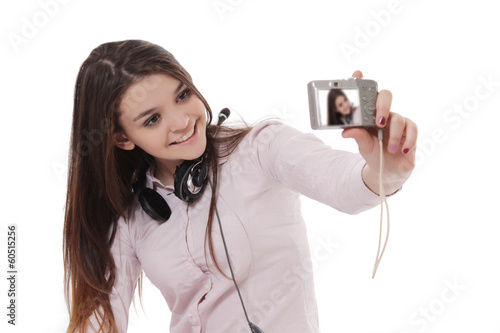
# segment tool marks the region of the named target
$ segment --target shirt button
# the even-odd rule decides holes
[[[194,325],[198,325],[199,323],[198,319],[194,316],[191,315],[189,318],[192,324]]]

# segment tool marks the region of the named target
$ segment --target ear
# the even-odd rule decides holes
[[[114,133],[113,136],[113,143],[118,147],[124,150],[132,150],[135,148],[135,144],[131,141],[129,139],[121,130],[120,132]]]

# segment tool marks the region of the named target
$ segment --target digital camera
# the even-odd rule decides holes
[[[308,93],[311,125],[312,129],[324,129],[358,127],[376,127],[375,123],[376,109],[375,105],[378,92],[377,83],[372,80],[357,78],[350,78],[346,80],[319,80],[308,82]]]

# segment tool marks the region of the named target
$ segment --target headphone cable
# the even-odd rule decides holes
[[[221,223],[216,203],[214,206],[217,219],[225,252],[226,257],[230,271],[232,279],[236,288],[239,297],[245,316],[250,328],[252,333],[264,333],[261,329],[250,321],[243,301],[240,291],[235,278],[230,260],[226,243]],[[214,189],[210,178],[208,176],[208,181],[210,185],[211,189]]]

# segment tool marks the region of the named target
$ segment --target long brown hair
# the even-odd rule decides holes
[[[126,90],[135,82],[155,73],[163,73],[181,81],[201,99],[207,110],[207,125],[212,121],[212,113],[209,105],[194,85],[190,75],[168,51],[154,44],[139,39],[102,44],[93,50],[80,68],[75,87],[73,117],[68,167],[68,182],[65,211],[64,236],[65,292],[70,318],[68,332],[83,331],[94,314],[99,324],[99,332],[117,332],[109,297],[116,278],[114,261],[110,250],[117,230],[117,222],[120,216],[128,219],[133,210],[134,198],[131,185],[137,177],[137,173],[147,165],[154,163],[154,158],[136,146],[132,151],[126,151],[119,148],[113,143],[113,134],[122,130],[118,122],[119,114],[119,104]],[[210,209],[205,238],[212,259],[218,269],[213,250],[211,232],[216,200],[218,160],[224,156],[228,156],[250,130],[248,126],[238,129],[220,128],[219,133],[223,134],[216,139],[211,138],[216,126],[210,125],[207,129],[207,144],[213,185]]]

